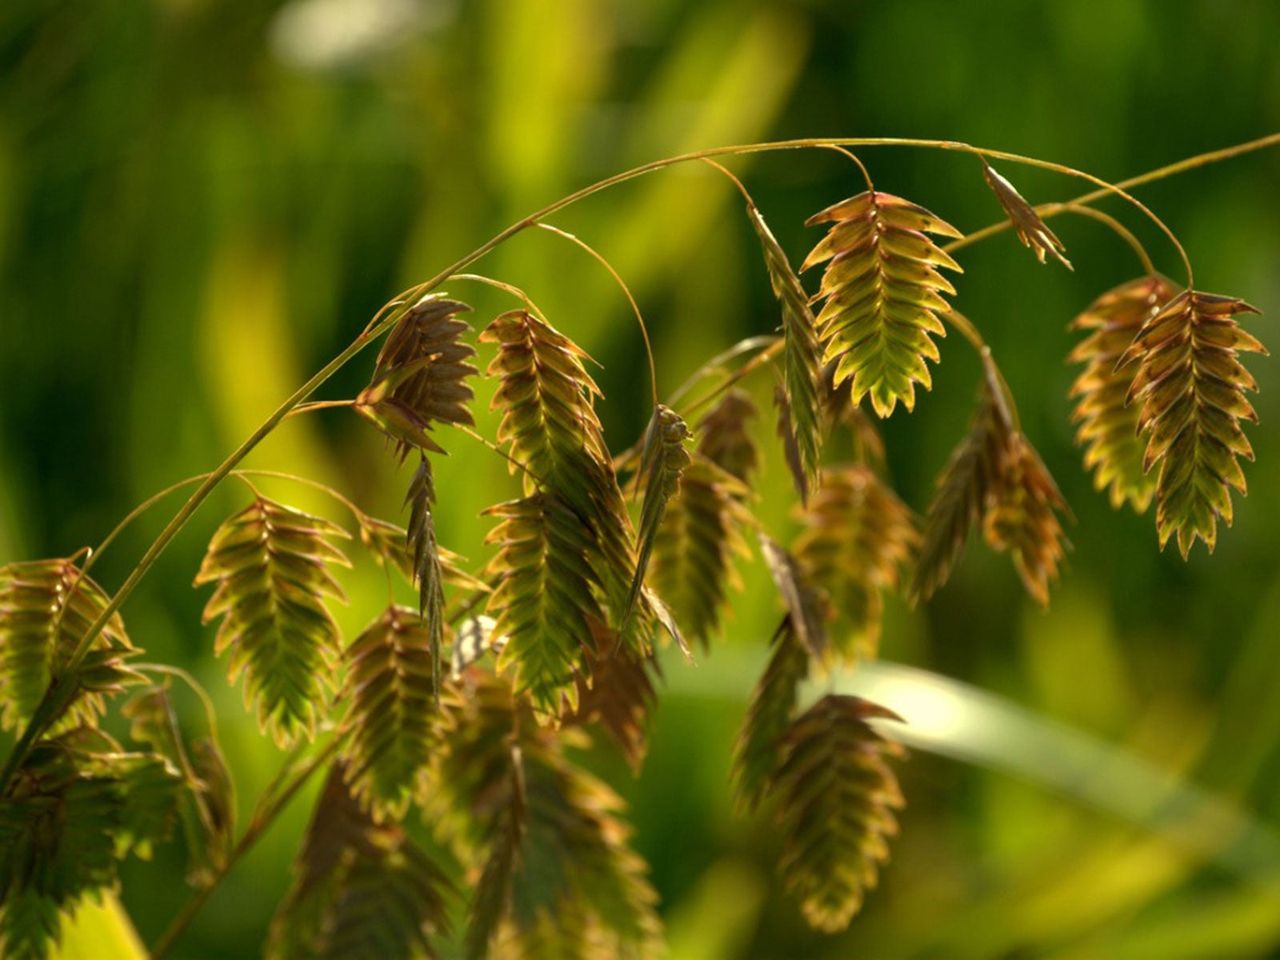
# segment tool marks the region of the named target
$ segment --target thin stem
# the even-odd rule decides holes
[[[832,144],[830,149],[843,155],[853,162],[859,169],[866,184],[869,192],[874,193],[875,189],[872,179],[867,168],[861,160],[855,154],[841,146]]]
[[[1141,262],[1146,273],[1150,276],[1155,276],[1157,272],[1148,253],[1143,245],[1134,234],[1117,219],[1106,213],[1091,207],[1078,204],[1066,204],[1063,208],[1064,212],[1068,212],[1087,217],[1106,225],[1132,248],[1135,254]]]
[[[605,257],[585,241],[573,234],[547,223],[537,223],[539,228],[564,238],[577,245],[601,264],[612,277],[628,301],[640,329],[648,363],[653,404],[657,406],[659,402],[655,360],[648,328],[636,299],[619,273]]]
[[[1187,288],[1194,288],[1193,271],[1188,254],[1172,229],[1157,215],[1144,204],[1121,187],[1090,174],[1065,165],[1007,152],[974,147],[970,145],[958,143],[942,149],[954,149],[972,153],[984,158],[996,158],[1056,172],[1086,180],[1101,187],[1098,197],[1111,193],[1124,199],[1145,215],[1169,240],[1180,257],[1187,276]]]
[[[741,380],[759,368],[775,359],[783,350],[785,342],[782,338],[778,339],[728,376],[709,392],[689,404],[686,411],[689,417],[704,408]]]
[[[328,484],[308,478],[282,471],[259,469],[245,469],[233,471],[233,475],[240,478],[261,477],[285,480],[304,485],[324,493],[339,503],[352,513],[357,522],[363,522],[370,516],[349,498]]]
[[[737,176],[724,166],[718,162],[709,158],[703,157],[702,162],[715,169],[731,181],[742,195],[748,206],[757,209],[753,199],[749,192],[741,180]]]
[[[713,357],[698,368],[674,391],[668,396],[667,405],[674,409],[683,397],[703,378],[716,372],[727,373],[723,368],[724,364],[746,353],[752,352],[775,344],[781,341],[780,337],[771,334],[751,337],[743,340]]]
[[[961,333],[981,356],[987,349],[987,344],[976,327],[967,317],[952,308],[941,316]]]
[[[508,293],[522,301],[531,313],[546,322],[546,317],[529,295],[521,287],[484,275],[469,273],[458,273],[451,276],[448,280],[459,280],[477,282]]]
[[[355,401],[350,399],[341,400],[315,401],[300,404],[294,408],[287,414],[287,418],[326,409],[341,408],[349,408],[355,406]]]
[[[480,443],[504,459],[513,467],[519,470],[543,488],[549,488],[550,484],[539,476],[526,465],[503,449],[497,444],[485,437],[473,428],[461,423],[452,423],[451,426]]]
[[[429,279],[406,290],[382,307],[361,334],[280,404],[216,469],[209,473],[149,547],[136,566],[84,634],[66,664],[68,670],[77,667],[101,631],[214,488],[295,409],[360,352],[398,321],[408,306],[512,237],[555,213],[601,191],[658,170],[707,157],[836,146],[906,146],[970,152],[1049,169],[1096,183],[1101,189],[1071,201],[1081,205],[1116,191],[1158,222],[1179,248],[1190,275],[1190,261],[1167,227],[1135,199],[1123,192],[1125,187],[1150,182],[1181,171],[1280,143],[1280,133],[1262,138],[1174,163],[1116,186],[1071,168],[1000,151],[984,150],[959,142],[897,138],[812,138],[711,148],[652,161],[584,186],[513,223]],[[37,738],[65,707],[70,692],[65,686],[51,689],[13,747],[0,774],[0,796],[6,789]],[[989,231],[1008,229],[1006,223]]]
[[[217,729],[217,714],[212,698],[199,682],[187,671],[181,668],[165,664],[147,662],[132,664],[133,669],[146,673],[153,673],[176,677],[184,682],[200,701],[205,714],[210,736],[214,743],[220,747]]]
[[[207,883],[189,900],[157,941],[151,951],[151,960],[160,960],[168,954],[194,918],[233,867],[253,846],[314,773],[335,754],[346,736],[339,734],[298,773],[291,782],[263,808],[257,811],[238,842]]]

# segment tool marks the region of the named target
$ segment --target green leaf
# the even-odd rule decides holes
[[[817,299],[825,301],[815,321],[824,347],[823,361],[837,361],[834,376],[836,386],[851,378],[854,404],[869,394],[876,414],[887,418],[900,400],[910,412],[914,407],[916,382],[929,389],[932,379],[925,361],[938,359],[938,350],[930,335],[945,336],[945,330],[937,314],[950,308],[941,294],[954,294],[954,288],[938,271],[939,266],[959,272],[961,268],[927,234],[959,238],[960,232],[928,211],[901,198],[876,191],[868,191],[831,206],[809,218],[805,225],[834,224],[801,266],[802,271],[829,260]]]
[[[214,650],[219,654],[230,651],[228,670],[232,682],[245,675],[245,701],[256,711],[260,724],[282,745],[294,743],[300,735],[312,736],[333,680],[341,645],[339,631],[324,602],[326,596],[345,598],[329,568],[335,565],[350,566],[346,558],[329,540],[350,535],[330,522],[259,497],[216,531],[194,583],[217,585],[203,612],[204,622],[222,617]]]

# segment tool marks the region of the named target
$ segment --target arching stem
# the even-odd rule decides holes
[[[652,400],[655,407],[659,402],[656,367],[649,330],[639,306],[629,287],[608,259],[585,241],[573,234],[547,223],[538,223],[538,227],[572,242],[598,261],[611,276],[621,290],[629,304],[639,327],[643,341],[649,370]]]

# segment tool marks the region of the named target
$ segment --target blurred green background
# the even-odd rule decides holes
[[[68,553],[99,538],[137,501],[173,480],[210,468],[291,390],[353,337],[383,302],[546,201],[633,164],[701,146],[812,135],[951,137],[1064,162],[1112,179],[1280,129],[1280,6],[1270,0],[787,2],[740,0],[79,0],[69,3],[6,0],[0,21],[0,561]],[[891,601],[881,666],[854,679],[905,715],[914,752],[902,771],[909,804],[892,866],[847,935],[812,935],[776,880],[776,840],[766,818],[735,815],[728,787],[730,749],[777,608],[757,563],[721,645],[693,668],[671,660],[648,765],[638,780],[603,753],[593,761],[632,802],[637,845],[652,865],[676,958],[1211,958],[1280,956],[1280,381],[1272,362],[1250,361],[1261,385],[1250,489],[1213,557],[1158,552],[1152,518],[1112,511],[1082,470],[1070,420],[1067,322],[1097,294],[1140,273],[1132,254],[1095,222],[1055,220],[1077,270],[1039,265],[1008,233],[964,251],[958,306],[983,329],[1019,400],[1023,422],[1074,509],[1073,553],[1048,613],[1026,599],[1007,560],[974,546],[948,587],[921,611]],[[713,351],[778,323],[758,248],[729,184],[695,164],[625,184],[553,219],[597,245],[629,280],[653,328],[661,388],[667,393]],[[1264,312],[1251,328],[1275,348],[1280,339],[1280,152],[1272,150],[1183,175],[1140,191],[1189,247],[1201,288],[1244,297]],[[636,328],[610,279],[579,250],[537,231],[518,237],[476,268],[521,285],[603,364],[601,416],[616,450],[642,430],[649,400]],[[190,583],[209,533],[246,495],[227,483],[175,544],[124,611],[149,658],[188,665],[214,693],[245,810],[281,761],[224,681]],[[381,516],[396,518],[407,478],[365,425],[340,411],[289,421],[249,462],[329,481]],[[280,895],[309,804],[299,801],[203,911],[177,953],[192,957],[251,957]],[[918,510],[968,419],[979,367],[955,336],[914,416],[897,413],[885,428],[895,485]],[[814,241],[804,216],[862,188],[847,160],[821,150],[732,160],[793,259]],[[972,158],[912,149],[861,150],[879,186],[917,200],[966,231],[1000,218]],[[438,471],[441,542],[482,564],[480,508],[512,494],[513,482],[491,453],[458,436]],[[144,939],[153,939],[184,900],[180,849],[128,869],[124,901]],[[771,437],[767,376],[754,381],[769,451],[761,511],[777,537],[790,535],[789,486]],[[166,518],[162,507],[128,533],[95,570],[115,587]],[[1083,193],[1077,181],[1005,164],[1000,169],[1036,202]],[[384,588],[377,570],[356,570],[342,624],[353,631],[371,616]],[[1178,266],[1167,243],[1123,206],[1109,201],[1173,276]],[[481,322],[510,304],[491,290],[455,283]],[[323,393],[351,397],[369,374],[362,356]],[[311,490],[266,484],[293,504],[339,516]]]

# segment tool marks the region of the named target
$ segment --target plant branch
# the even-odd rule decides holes
[[[399,320],[408,307],[449,277],[460,272],[514,236],[563,209],[604,190],[655,171],[703,158],[811,148],[897,146],[966,152],[1050,170],[1091,182],[1101,188],[1074,200],[1074,204],[1085,204],[1113,192],[1143,211],[1170,239],[1182,258],[1191,284],[1190,260],[1173,232],[1148,208],[1125,191],[1125,187],[1150,182],[1178,172],[1280,143],[1280,133],[1180,161],[1121,184],[1112,184],[1074,168],[1013,153],[983,148],[955,141],[896,138],[808,138],[712,148],[652,161],[584,186],[513,223],[424,282],[408,289],[382,307],[361,334],[280,404],[218,467],[205,476],[193,493],[164,528],[88,629],[67,661],[68,670],[78,666],[103,628],[217,485],[288,416],[345,365]],[[36,740],[62,713],[72,693],[65,685],[51,687],[12,749],[0,774],[0,796],[4,793]],[[993,233],[1008,226],[1004,224],[989,230]]]

